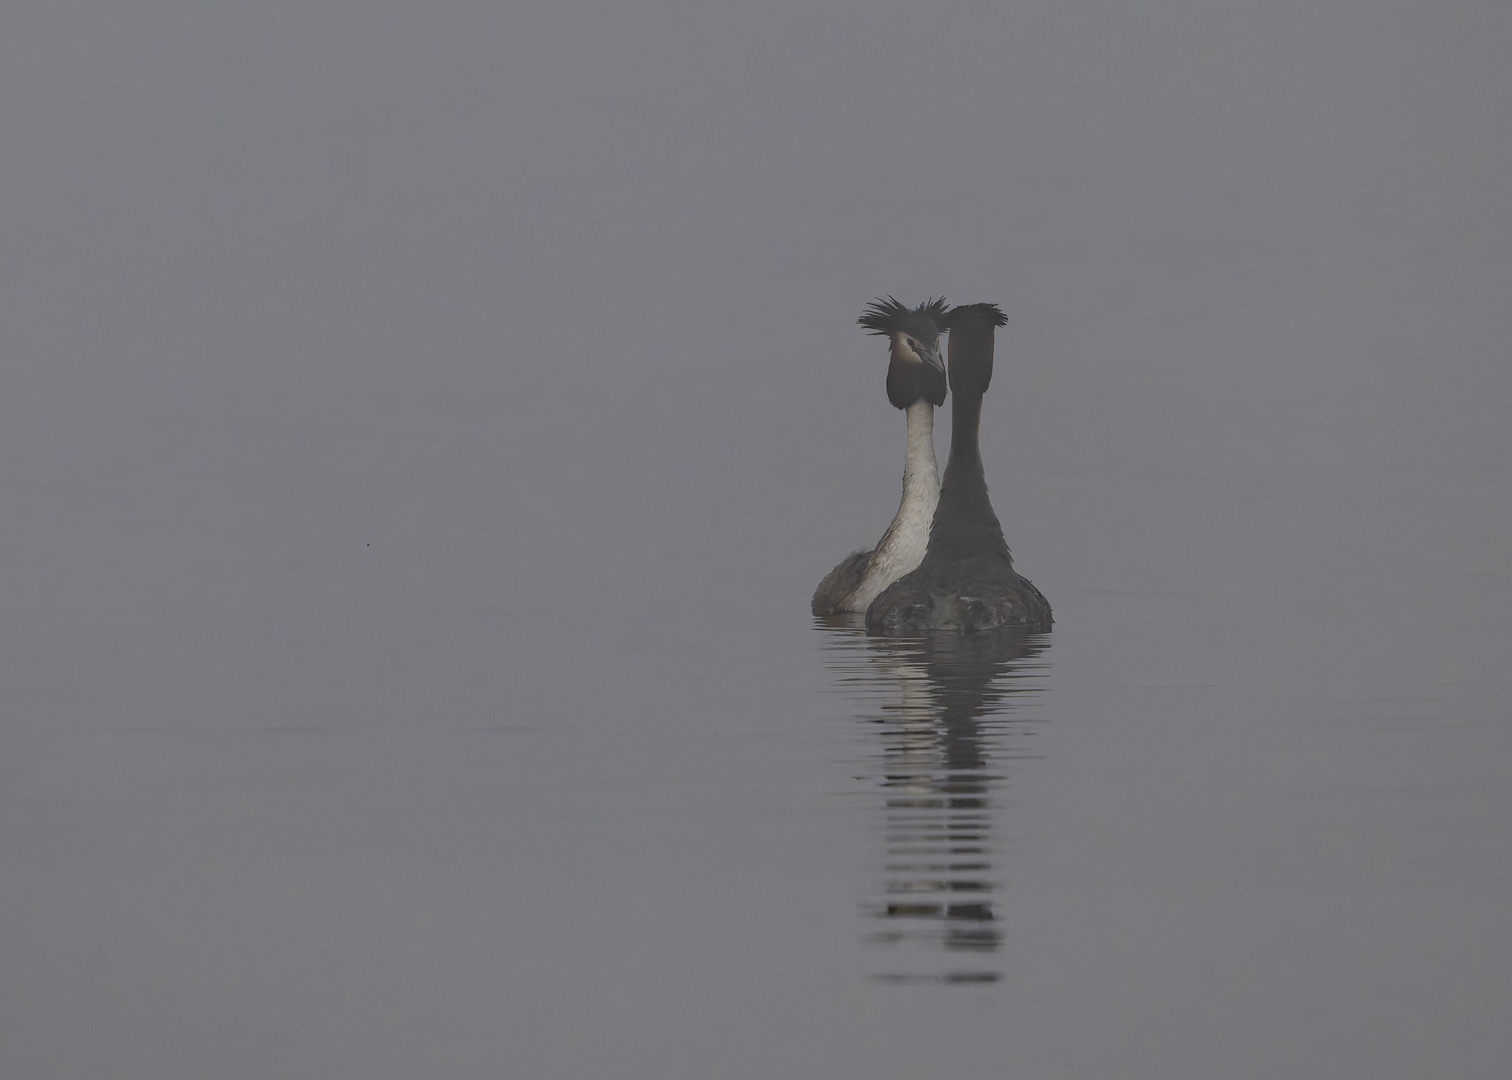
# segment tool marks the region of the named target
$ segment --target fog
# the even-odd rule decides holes
[[[1479,2],[859,5],[198,3],[7,4],[0,28],[0,1074],[21,1077],[768,1077],[772,1076],[1499,1077],[1512,1053],[1511,831],[1512,463],[1512,8]],[[885,348],[854,325],[871,297],[939,296],[1007,311],[982,427],[987,478],[1017,564],[1055,605],[1054,632],[1031,641],[887,644],[811,619],[808,594],[841,555],[875,542],[897,505],[904,423],[883,394]]]

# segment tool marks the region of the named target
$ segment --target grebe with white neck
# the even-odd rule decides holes
[[[1027,631],[1049,631],[1053,622],[1050,605],[1035,586],[1016,572],[1010,551],[988,495],[979,443],[980,417],[984,394],[991,380],[995,328],[1006,324],[1006,315],[994,304],[973,304],[954,308],[939,321],[949,333],[949,381],[953,399],[951,448],[925,555],[918,568],[886,588],[867,609],[867,632],[892,637],[916,635],[928,631],[976,632],[1004,627],[1020,627]]]
[[[889,402],[906,413],[907,439],[902,497],[899,508],[874,550],[853,552],[826,576],[815,591],[811,604],[814,614],[862,613],[889,584],[918,567],[924,556],[941,489],[933,443],[933,411],[946,397],[947,377],[939,352],[939,320],[947,308],[943,297],[910,310],[890,296],[872,303],[857,322],[874,334],[889,339],[889,364],[886,385]]]

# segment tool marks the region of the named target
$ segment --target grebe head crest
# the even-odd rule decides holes
[[[978,303],[954,307],[940,318],[939,325],[949,331],[950,386],[958,394],[984,394],[990,383],[993,369],[994,329],[1007,323],[1007,317],[996,304]]]
[[[916,308],[909,309],[892,297],[875,299],[857,321],[872,334],[887,337],[890,343],[890,363],[887,381],[888,398],[896,408],[906,408],[921,399],[937,406],[943,404],[946,392],[945,366],[939,352],[940,320],[944,318],[948,309],[945,298],[931,299]]]
[[[975,303],[977,304],[959,305],[940,314],[936,320],[941,329],[953,329],[958,320],[974,322],[985,321],[995,327],[1006,325],[1008,318],[997,304],[989,303]]]

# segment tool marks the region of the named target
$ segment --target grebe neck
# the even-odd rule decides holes
[[[979,441],[982,395],[956,393],[953,404],[951,449],[940,491],[938,507],[931,529],[929,554],[930,560],[950,560],[991,553],[1012,560],[999,522],[989,499]]]
[[[985,478],[979,443],[980,421],[983,397],[958,394],[953,398],[951,443],[945,477],[955,476],[958,485],[968,482],[979,484],[985,496]]]
[[[869,559],[861,582],[843,604],[842,610],[864,612],[875,598],[894,581],[918,567],[924,558],[939,498],[940,488],[932,436],[934,407],[927,401],[921,400],[906,408],[907,442],[902,498],[898,510]]]
[[[903,501],[906,505],[911,499],[928,499],[933,503],[938,497],[940,483],[933,439],[934,406],[921,399],[906,408],[907,440],[903,485]]]

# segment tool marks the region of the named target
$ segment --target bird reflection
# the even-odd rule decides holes
[[[1001,976],[990,963],[1003,942],[998,892],[1002,883],[993,823],[1007,762],[1025,758],[1023,723],[1012,716],[1013,696],[1037,690],[1036,678],[1045,666],[1033,660],[1048,644],[1048,637],[1009,630],[970,635],[946,634],[907,640],[864,637],[849,622],[822,621],[833,633],[830,667],[865,706],[861,717],[875,726],[877,737],[866,757],[867,779],[880,790],[886,878],[862,906],[863,914],[876,922],[866,940],[891,951],[904,968],[874,977],[885,982],[994,982]]]

